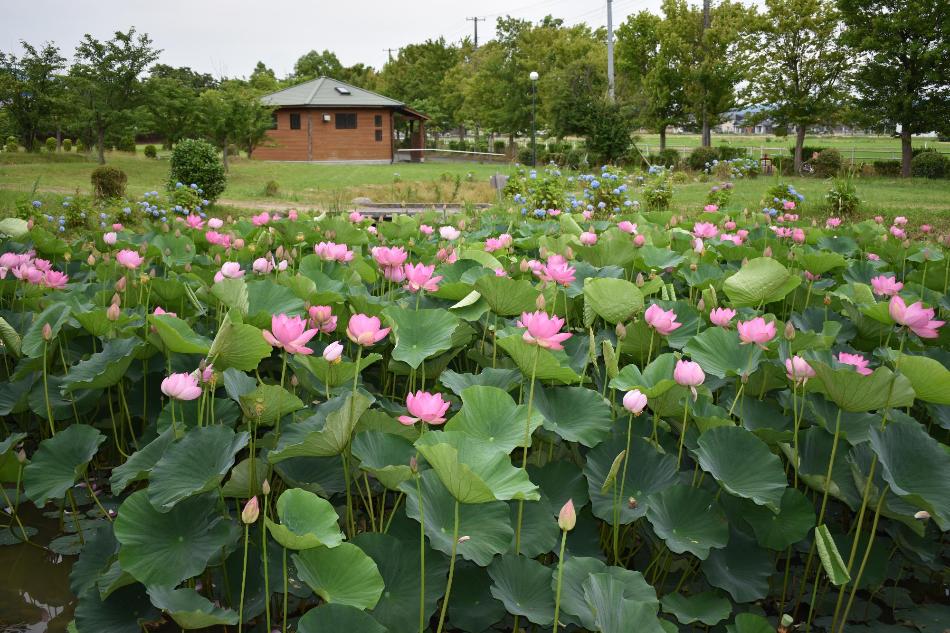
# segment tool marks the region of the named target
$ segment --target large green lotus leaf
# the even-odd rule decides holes
[[[752,307],[781,300],[801,283],[801,277],[790,273],[783,265],[774,259],[766,257],[759,257],[751,260],[736,273],[723,282],[723,290],[735,307]]]
[[[147,479],[151,471],[162,457],[167,449],[173,442],[175,438],[175,430],[169,427],[147,445],[134,453],[122,464],[111,470],[110,483],[113,495],[119,495],[131,482]]]
[[[86,591],[95,587],[100,578],[107,570],[114,561],[119,549],[119,545],[114,536],[111,525],[105,525],[95,530],[91,536],[85,535],[86,541],[78,558],[69,572],[70,590],[74,595],[81,595]]]
[[[440,375],[439,380],[442,384],[457,395],[461,396],[464,390],[472,386],[494,387],[509,393],[522,382],[521,372],[516,369],[502,369],[489,367],[484,369],[478,374],[460,374],[450,370],[446,370]]]
[[[532,501],[538,500],[540,496],[537,487],[529,480],[525,471],[514,467],[511,463],[509,456],[475,438],[460,432],[427,432],[414,445],[432,467],[451,494],[461,503],[484,503],[496,500],[518,499]]]
[[[825,524],[820,524],[815,531],[815,542],[821,563],[832,584],[839,586],[850,581],[850,575],[834,540]]]
[[[625,633],[632,630],[649,633],[664,633],[655,609],[651,604],[624,598],[625,586],[623,582],[609,573],[595,573],[589,575],[582,585],[585,599],[592,613],[596,630],[602,633]]]
[[[297,317],[305,312],[304,302],[294,294],[292,290],[268,279],[247,282],[248,296],[248,318],[249,322],[263,329],[270,329],[273,315],[284,314]]]
[[[596,267],[613,266],[624,266],[633,261],[637,256],[639,251],[627,234],[605,236],[592,246],[579,245],[574,247],[579,259]]]
[[[339,517],[332,504],[311,492],[298,488],[292,488],[283,492],[278,499],[276,509],[280,522],[276,523],[265,517],[266,525],[272,536],[279,544],[288,549],[301,550],[322,546],[332,548],[338,546],[344,537],[338,525]]]
[[[356,434],[351,445],[352,454],[359,460],[361,469],[365,470],[374,476],[382,485],[392,490],[398,490],[401,483],[411,478],[410,460],[416,455],[416,451],[411,441],[403,437],[379,431],[364,431]]]
[[[210,351],[211,341],[203,336],[196,334],[184,320],[168,314],[152,314],[147,316],[149,322],[161,339],[167,351],[175,353],[196,354],[206,355]]]
[[[91,426],[80,424],[73,424],[60,431],[56,435],[41,442],[31,461],[23,470],[23,483],[25,496],[40,508],[49,500],[60,500],[84,473],[90,460],[94,457],[100,444],[106,440],[105,436]]]
[[[120,507],[114,525],[115,536],[121,545],[119,559],[122,569],[147,586],[156,585],[175,586],[183,580],[200,574],[212,558],[216,556],[237,537],[239,530],[236,524],[216,512],[213,494],[193,497],[176,504],[169,512],[160,512],[150,503],[148,490],[139,490],[126,499]]]
[[[875,429],[871,431],[871,446],[881,463],[883,476],[893,492],[908,502],[929,512],[942,531],[950,530],[950,488],[947,484],[950,479],[950,455],[945,447],[927,433],[924,427],[915,421],[894,419],[883,430]]]
[[[342,543],[335,548],[321,547],[304,550],[292,555],[300,578],[327,603],[345,604],[362,609],[371,609],[375,607],[383,593],[385,587],[383,579],[375,562],[356,545],[349,543]]]
[[[424,361],[450,349],[452,345],[452,336],[460,322],[457,316],[443,309],[432,309],[412,310],[391,306],[384,310],[383,314],[392,325],[392,336],[395,342],[395,346],[392,352],[392,358],[398,361],[404,362],[414,369],[418,368]]]
[[[646,267],[660,269],[674,268],[685,260],[685,256],[675,252],[669,248],[662,248],[651,245],[646,245],[639,249],[639,255]]]
[[[580,509],[589,502],[588,484],[583,472],[576,464],[568,460],[550,461],[539,467],[533,464],[528,464],[527,469],[530,479],[538,485],[542,493],[548,500],[552,508],[560,509],[568,499],[572,500],[575,508]]]
[[[537,354],[535,377],[538,380],[551,380],[566,384],[579,383],[582,379],[568,364],[566,354],[562,351],[556,354],[524,341],[521,335],[518,333],[497,339],[497,343],[515,362],[524,375],[530,378],[535,362],[535,355]]]
[[[523,504],[519,548],[522,555],[532,558],[554,551],[559,541],[560,533],[556,520],[558,509],[552,507],[544,496],[538,502]],[[519,503],[510,501],[511,521],[512,525],[517,525]],[[515,553],[515,541],[513,537],[508,553]]]
[[[236,625],[238,621],[238,613],[230,609],[217,607],[207,599],[191,588],[182,588],[176,589],[168,587],[152,586],[148,588],[148,594],[154,606],[168,613],[175,622],[183,629],[200,629],[213,626]]]
[[[340,454],[349,442],[360,416],[368,409],[372,402],[371,397],[359,391],[354,394],[350,391],[344,396],[336,397],[322,405],[316,414],[305,420],[285,426],[277,447],[269,453],[268,459],[272,464],[294,457],[326,457]]]
[[[160,619],[161,613],[153,607],[143,586],[136,584],[119,589],[103,600],[96,589],[91,589],[80,595],[75,611],[75,632],[80,633],[141,633],[145,623],[153,623]]]
[[[65,393],[80,389],[102,389],[117,384],[125,375],[137,352],[143,345],[142,341],[137,338],[127,338],[123,339],[110,339],[103,346],[103,350],[78,363],[63,377],[61,390]]]
[[[870,376],[863,376],[849,367],[834,369],[818,361],[810,363],[817,375],[817,380],[809,381],[809,387],[822,392],[844,410],[854,412],[874,411],[887,407],[894,408],[910,406],[914,403],[915,392],[911,382],[905,375],[899,374],[895,375],[888,367],[878,367]]]
[[[741,513],[744,519],[750,524],[760,545],[773,550],[782,550],[806,538],[809,531],[814,527],[816,518],[813,504],[805,495],[795,488],[786,488],[782,496],[779,512],[775,513],[766,508],[747,501],[743,503]]]
[[[160,233],[151,242],[149,250],[155,249],[159,251],[163,262],[167,268],[181,267],[192,262],[195,255],[195,244],[190,238],[184,235],[177,235],[170,233]]]
[[[244,371],[252,371],[257,369],[260,361],[271,355],[272,347],[264,340],[261,330],[249,324],[237,323],[232,322],[229,317],[222,325],[211,345],[208,355],[217,370],[223,370],[233,368]]]
[[[603,441],[608,435],[613,424],[610,405],[598,392],[584,387],[575,386],[571,387],[536,388],[534,405],[543,416],[545,429],[558,435],[565,440],[582,444],[589,447],[595,446]]]
[[[644,298],[637,285],[623,279],[605,278],[589,278],[584,281],[584,294],[585,306],[589,306],[595,313],[609,323],[613,324],[631,319],[636,314],[644,309]]]
[[[458,555],[481,566],[487,566],[494,556],[508,550],[514,534],[510,520],[508,504],[500,501],[476,505],[459,505],[459,534],[471,537],[457,545]],[[422,490],[425,530],[432,547],[447,555],[451,554],[454,523],[454,512],[455,500],[432,469],[421,472],[419,483]],[[406,494],[406,515],[420,522],[419,499],[416,481],[407,481],[400,486]]]
[[[28,221],[20,218],[9,217],[0,220],[0,232],[8,236],[18,240],[28,235],[29,231],[30,231]]]
[[[491,592],[494,597],[502,602],[509,613],[521,616],[538,625],[546,626],[552,623],[554,612],[554,593],[551,587],[552,570],[535,560],[515,554],[508,554],[494,560],[488,568],[488,573],[492,580]]]
[[[481,266],[490,270],[495,270],[505,267],[493,255],[483,250],[465,249],[459,255],[459,259],[464,260],[471,260],[479,263]]]
[[[255,424],[267,426],[273,425],[286,415],[304,408],[304,403],[295,395],[286,389],[278,385],[260,384],[252,391],[239,397],[239,401],[246,420],[253,420]]]
[[[923,356],[911,356],[903,353],[900,358],[900,372],[909,379],[918,398],[927,402],[945,405],[950,404],[950,371],[939,361]]]
[[[814,490],[823,493],[825,489],[825,481],[833,443],[833,435],[819,426],[813,426],[800,432],[799,443],[800,456],[797,465],[794,456],[794,446],[787,444],[780,445],[780,447],[794,467],[798,470],[799,479]],[[832,470],[832,475],[828,491],[829,495],[842,501],[856,512],[861,503],[862,492],[857,489],[851,469],[846,459],[836,457]]]
[[[714,626],[728,617],[732,610],[730,601],[715,591],[707,591],[690,596],[675,593],[664,596],[661,600],[663,611],[674,615],[679,622],[684,625],[700,622],[708,626]]]
[[[260,458],[245,458],[236,464],[231,471],[227,481],[221,487],[221,496],[228,498],[248,499],[262,494],[263,482],[267,479],[268,471],[266,460]]]
[[[672,377],[677,357],[668,352],[657,357],[641,372],[637,366],[632,364],[624,367],[616,377],[611,380],[610,387],[617,390],[626,391],[638,389],[649,398],[658,397],[667,391],[676,384]]]
[[[52,304],[40,313],[32,323],[22,339],[20,350],[22,354],[30,358],[38,358],[43,356],[46,342],[43,336],[43,326],[50,324],[52,339],[56,338],[64,324],[69,320],[71,307],[65,302],[57,302]]]
[[[502,619],[506,613],[504,605],[492,596],[490,589],[491,583],[485,568],[474,565],[463,566],[457,565],[448,610],[448,617],[453,626],[468,633],[481,633]]]
[[[336,387],[346,384],[351,385],[357,369],[356,363],[351,361],[340,361],[331,364],[319,354],[305,356],[295,355],[292,361],[294,365],[301,365],[308,370],[323,383],[332,387]],[[380,354],[376,353],[364,354],[360,361],[359,368],[360,372],[383,358]]]
[[[781,460],[769,450],[768,446],[754,434],[742,427],[722,426],[707,430],[699,436],[696,453],[701,467],[708,472],[731,494],[750,499],[759,505],[764,505],[777,514],[787,482]]]
[[[246,432],[236,433],[228,427],[220,425],[191,429],[181,440],[167,448],[150,473],[148,491],[150,502],[161,511],[167,511],[184,499],[217,488],[233,465],[236,454],[247,445],[249,437]]]
[[[361,533],[353,542],[375,561],[385,584],[385,591],[372,612],[375,619],[391,631],[411,631],[418,627],[420,595],[420,560],[418,539],[412,542],[403,541],[385,533]],[[440,598],[444,593],[448,562],[445,557],[438,555],[426,546],[425,609],[427,621],[435,611]]]
[[[725,547],[729,539],[729,530],[725,516],[712,494],[704,490],[678,484],[651,496],[646,515],[657,535],[664,540],[671,551],[678,554],[689,552],[703,560],[710,556],[710,549]]]
[[[17,453],[13,449],[21,444],[28,434],[21,432],[14,432],[1,442],[0,440],[0,482],[14,483],[19,481],[21,475],[20,470],[22,466],[17,456]]]
[[[725,626],[728,633],[774,633],[775,627],[763,616],[751,613],[741,613],[736,616],[734,624]]]
[[[774,570],[774,564],[771,556],[767,551],[758,547],[754,540],[733,529],[729,537],[729,542],[727,548],[714,550],[700,565],[710,585],[727,591],[736,602],[750,602],[765,598],[768,593],[770,577]]]
[[[299,619],[296,630],[300,633],[329,633],[334,632],[367,633],[388,633],[388,629],[382,625],[369,614],[359,608],[345,604],[327,603],[309,610]]]
[[[19,358],[21,355],[22,339],[16,329],[5,319],[0,316],[0,339],[5,349],[9,351],[14,357]]]
[[[698,363],[706,373],[719,377],[750,375],[758,368],[762,358],[762,351],[758,346],[751,344],[743,345],[735,332],[718,327],[712,327],[705,330],[690,340],[683,349],[684,353],[688,354],[692,360]]]
[[[842,268],[847,266],[847,262],[843,256],[839,253],[827,251],[811,251],[801,256],[798,263],[800,263],[804,269],[815,275],[821,275],[835,268]]]
[[[480,440],[486,445],[506,454],[517,448],[525,445],[526,423],[528,415],[527,405],[517,405],[514,400],[507,392],[495,387],[472,386],[464,390],[461,395],[463,405],[460,411],[446,423],[444,430],[463,433]],[[530,446],[531,433],[542,424],[544,419],[540,412],[535,410],[528,425],[529,431],[527,441]]]
[[[806,419],[815,422],[829,432],[833,434],[839,421],[838,416],[840,412],[840,437],[852,445],[864,443],[868,440],[870,431],[874,427],[880,425],[880,416],[867,412],[851,412],[842,410],[833,402],[818,394],[806,394]]]
[[[235,310],[242,315],[247,315],[249,310],[249,294],[246,280],[243,277],[235,279],[227,278],[215,283],[211,287],[211,294],[231,310]]]
[[[532,312],[537,309],[536,305],[537,299],[540,294],[539,290],[528,280],[516,280],[506,277],[500,277],[493,275],[484,275],[477,280],[474,287],[487,302],[495,314],[505,317],[519,316],[524,312]]]
[[[677,472],[675,456],[663,453],[655,446],[642,437],[631,437],[628,466],[624,477],[622,463],[615,482],[607,491],[602,490],[618,454],[626,450],[626,438],[617,435],[610,440],[601,444],[589,452],[584,470],[594,515],[612,525],[614,521],[614,495],[620,493],[621,480],[623,484],[623,498],[619,500],[619,524],[628,524],[645,515],[653,502],[655,494],[668,488],[676,482]],[[631,505],[630,498],[636,502]]]
[[[654,614],[659,610],[659,603],[654,588],[648,584],[641,573],[614,566],[609,567],[597,558],[571,556],[566,558],[563,567],[561,602],[562,612],[559,619],[562,624],[571,623],[581,625],[584,629],[596,630],[595,614],[585,596],[584,585],[585,581],[591,574],[607,574],[624,584],[623,599],[648,605]],[[556,571],[552,576],[552,590],[556,590]]]

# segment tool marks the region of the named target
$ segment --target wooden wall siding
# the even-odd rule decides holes
[[[392,112],[386,109],[329,109],[313,108],[299,109],[285,108],[277,111],[278,129],[268,131],[267,138],[253,153],[253,159],[262,160],[305,161],[392,160]],[[337,112],[357,114],[357,129],[337,129],[335,116]],[[301,113],[301,129],[290,130],[290,113]],[[379,114],[382,118],[382,128],[376,128],[375,118]],[[382,129],[382,141],[376,141],[376,129]],[[331,120],[325,123],[322,116],[326,113],[331,114]]]

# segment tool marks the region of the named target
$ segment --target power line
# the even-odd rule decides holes
[[[475,16],[471,17],[465,17],[466,21],[472,21],[474,25],[474,45],[477,50],[478,47],[478,23],[479,21],[483,22],[487,21],[485,17],[480,17]]]
[[[391,62],[393,59],[393,53],[394,49],[398,54],[399,48],[384,48],[383,51],[388,53],[388,60]]]

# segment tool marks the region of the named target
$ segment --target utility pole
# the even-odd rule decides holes
[[[485,22],[487,18],[474,16],[475,17],[465,17],[466,21],[472,21],[474,24],[474,45],[477,50],[478,47],[478,21]]]
[[[608,94],[610,101],[614,100],[615,93],[614,70],[614,52],[612,14],[612,4],[613,0],[607,0],[607,66],[608,88]]]
[[[393,51],[397,51],[398,53],[399,48],[384,48],[383,51],[388,53],[388,60],[391,62],[393,59]]]
[[[711,146],[711,135],[708,114],[708,94],[705,86],[703,90],[702,115],[702,134],[701,145],[705,147]],[[703,0],[703,26],[701,38],[702,38],[702,46],[705,50],[705,32],[710,26],[710,8],[711,0]]]

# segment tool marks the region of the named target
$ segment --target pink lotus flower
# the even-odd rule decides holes
[[[534,274],[546,283],[552,282],[564,286],[569,286],[575,279],[575,269],[569,265],[566,259],[559,255],[555,254],[550,256],[545,264],[534,270]]]
[[[634,389],[626,393],[623,398],[623,405],[626,410],[635,415],[640,415],[645,408],[648,402],[648,397],[638,390]]]
[[[202,394],[202,389],[198,386],[197,379],[189,373],[173,373],[164,379],[161,384],[161,391],[168,397],[179,400],[188,401],[198,398]]]
[[[630,234],[636,233],[638,225],[625,220],[618,223],[617,228],[623,232]]]
[[[334,341],[325,348],[322,354],[323,358],[329,363],[334,364],[341,360],[343,350],[343,346],[339,341]]]
[[[354,255],[353,251],[349,250],[346,244],[339,244],[332,242],[321,242],[314,246],[315,255],[326,261],[335,261],[343,263],[352,261]]]
[[[778,238],[790,238],[792,235],[792,229],[788,227],[781,227],[773,226],[771,228]]]
[[[206,364],[203,369],[200,368],[193,374],[204,383],[209,383],[213,381],[214,375],[214,369],[213,364]]]
[[[882,224],[884,221],[884,217],[879,215],[874,217],[874,222],[878,224]]]
[[[177,317],[177,313],[166,311],[160,306],[156,306],[152,314],[159,315],[167,315],[173,317]]]
[[[185,219],[186,224],[193,229],[201,229],[204,224],[204,220],[200,216],[193,214],[189,214]]]
[[[582,216],[585,220],[589,220],[593,217],[593,213],[591,210],[587,209],[582,212]]]
[[[252,216],[252,223],[256,226],[261,226],[265,225],[269,222],[271,218],[269,213],[265,211],[258,215]]]
[[[826,220],[826,228],[837,228],[841,225],[842,221],[840,218],[835,217],[831,217]]]
[[[403,247],[384,247],[379,246],[371,248],[371,254],[378,265],[382,268],[397,268],[402,267],[406,260],[408,255]]]
[[[138,252],[130,249],[121,249],[116,255],[116,260],[120,265],[130,269],[135,269],[142,265],[144,260]]]
[[[450,403],[443,400],[442,394],[433,394],[420,390],[416,392],[408,394],[406,400],[407,409],[410,415],[399,416],[398,421],[404,425],[411,426],[420,420],[431,425],[441,425],[446,421],[445,414],[449,408]]]
[[[717,228],[714,224],[706,222],[699,222],[694,224],[693,231],[693,235],[697,238],[714,238],[719,232]]]
[[[750,320],[737,322],[737,328],[741,344],[755,344],[764,349],[766,344],[776,337],[776,328],[774,322],[768,322],[762,317],[757,317]]]
[[[732,243],[737,246],[741,246],[743,243],[743,237],[739,235],[736,235],[728,233],[722,233],[719,235],[719,239],[724,242],[728,241]]]
[[[262,257],[253,261],[252,268],[253,271],[258,274],[267,274],[273,271],[274,265],[272,261],[266,258]]]
[[[895,277],[881,275],[871,278],[871,284],[874,294],[881,296],[893,296],[898,294],[902,290],[904,283],[897,281]]]
[[[119,303],[111,303],[106,312],[107,319],[114,322],[119,320],[121,316],[121,309]]]
[[[312,326],[319,332],[326,333],[330,333],[336,330],[337,326],[337,317],[332,314],[332,308],[329,306],[311,306],[308,311]]]
[[[117,238],[117,233],[113,231],[109,231],[111,232],[106,232],[103,236],[103,240],[106,244],[111,246],[116,244]]]
[[[450,226],[444,226],[440,227],[439,231],[441,238],[450,241],[454,241],[460,237],[460,231],[454,227]]]
[[[224,223],[222,219],[216,218],[210,218],[207,223],[208,227],[211,229],[217,229],[222,227]]]
[[[731,231],[735,230],[737,225],[734,221],[730,220],[725,222],[723,226],[727,231]]]
[[[635,246],[637,247],[641,247],[645,244],[646,240],[645,236],[642,234],[637,234],[634,239],[633,241]]]
[[[317,333],[316,329],[306,330],[307,324],[306,320],[298,316],[291,317],[285,314],[280,314],[272,316],[271,330],[262,330],[263,338],[271,345],[276,348],[280,348],[290,353],[308,355],[313,353],[312,349],[305,347],[306,343]]]
[[[553,209],[548,209],[547,214],[551,217],[556,217],[560,215],[561,214],[561,210],[557,208],[551,208]]]
[[[868,252],[866,257],[868,261],[878,261],[880,260],[880,256],[874,253],[873,253]]]
[[[297,211],[293,209],[292,209],[288,211],[288,219],[291,221],[297,221],[299,216]]]
[[[902,229],[896,225],[891,227],[890,227],[889,231],[892,236],[898,239],[902,239],[906,238],[906,232]]]
[[[560,331],[564,324],[564,320],[558,317],[551,316],[540,310],[532,313],[524,312],[517,323],[518,327],[527,328],[523,335],[523,340],[529,343],[534,344],[546,349],[557,350],[563,349],[562,343],[571,337],[572,333],[564,333]]]
[[[806,279],[807,280],[811,282],[818,281],[820,278],[820,274],[814,274],[807,270],[803,272]]]
[[[705,205],[703,211],[709,213],[713,213],[717,212],[719,208],[717,205],[713,204],[707,204],[708,205]]]
[[[503,248],[503,247],[499,239],[495,238],[488,238],[485,243],[484,250],[489,253],[494,252]]]
[[[431,225],[422,224],[419,228],[420,233],[426,236],[430,236],[434,233],[434,229]]]
[[[894,218],[893,223],[896,226],[904,226],[908,223],[908,219],[906,217],[902,216],[898,216]]]
[[[870,375],[874,372],[868,368],[869,362],[862,354],[853,354],[845,352],[840,352],[837,357],[839,363],[850,365],[856,368],[856,371],[860,374],[865,376]]]
[[[406,289],[413,293],[423,290],[427,292],[436,292],[439,286],[438,285],[443,276],[433,276],[434,270],[434,266],[427,266],[420,263],[415,265],[409,264],[405,264],[404,269],[407,281]]]
[[[588,246],[592,246],[596,244],[598,239],[596,233],[587,231],[581,233],[579,239],[582,245]]]
[[[502,233],[504,234],[499,235],[498,240],[503,248],[510,248],[513,244],[513,236],[507,233]]]
[[[654,303],[646,311],[644,315],[645,320],[649,326],[662,336],[667,336],[683,325],[678,322],[676,313],[672,310],[663,310],[659,305]]]
[[[925,234],[929,234],[932,230],[932,226],[928,224],[923,224],[919,227],[921,232]]]
[[[458,258],[457,254],[454,249],[455,248],[440,248],[437,253],[436,257],[440,261],[447,264],[451,264],[456,262]]]
[[[115,231],[120,231],[124,229],[123,224],[119,223],[113,223],[111,228]]]
[[[917,302],[908,306],[899,295],[894,295],[889,302],[889,312],[892,319],[898,324],[906,327],[922,338],[938,338],[937,330],[946,322],[934,320],[935,311],[931,308],[924,308],[922,302]]]
[[[736,311],[728,308],[716,308],[711,310],[709,316],[710,322],[717,326],[724,328],[729,329],[731,325],[731,321],[736,315]]]
[[[68,282],[68,276],[61,272],[53,270],[47,270],[42,281],[42,285],[52,289],[64,289]]]
[[[816,375],[815,371],[812,368],[801,356],[796,355],[785,360],[785,365],[788,379],[794,382],[803,384]]]
[[[697,253],[701,254],[705,252],[705,247],[704,243],[702,239],[697,237],[693,239],[692,243],[693,245],[693,251]]]
[[[791,235],[793,242],[798,244],[802,244],[806,241],[806,236],[804,230],[800,228],[794,228]]]
[[[245,271],[242,270],[238,262],[225,262],[221,267],[221,269],[214,275],[214,282],[218,283],[224,280],[225,278],[230,279],[235,279],[243,277]]]
[[[688,360],[681,359],[675,364],[673,377],[675,382],[682,386],[689,387],[695,401],[697,397],[696,386],[701,385],[705,380],[705,374],[699,364]]]
[[[389,333],[391,328],[381,328],[381,324],[379,318],[374,316],[370,317],[364,314],[356,314],[351,317],[347,326],[347,335],[353,342],[363,346],[370,346],[384,339]]]

